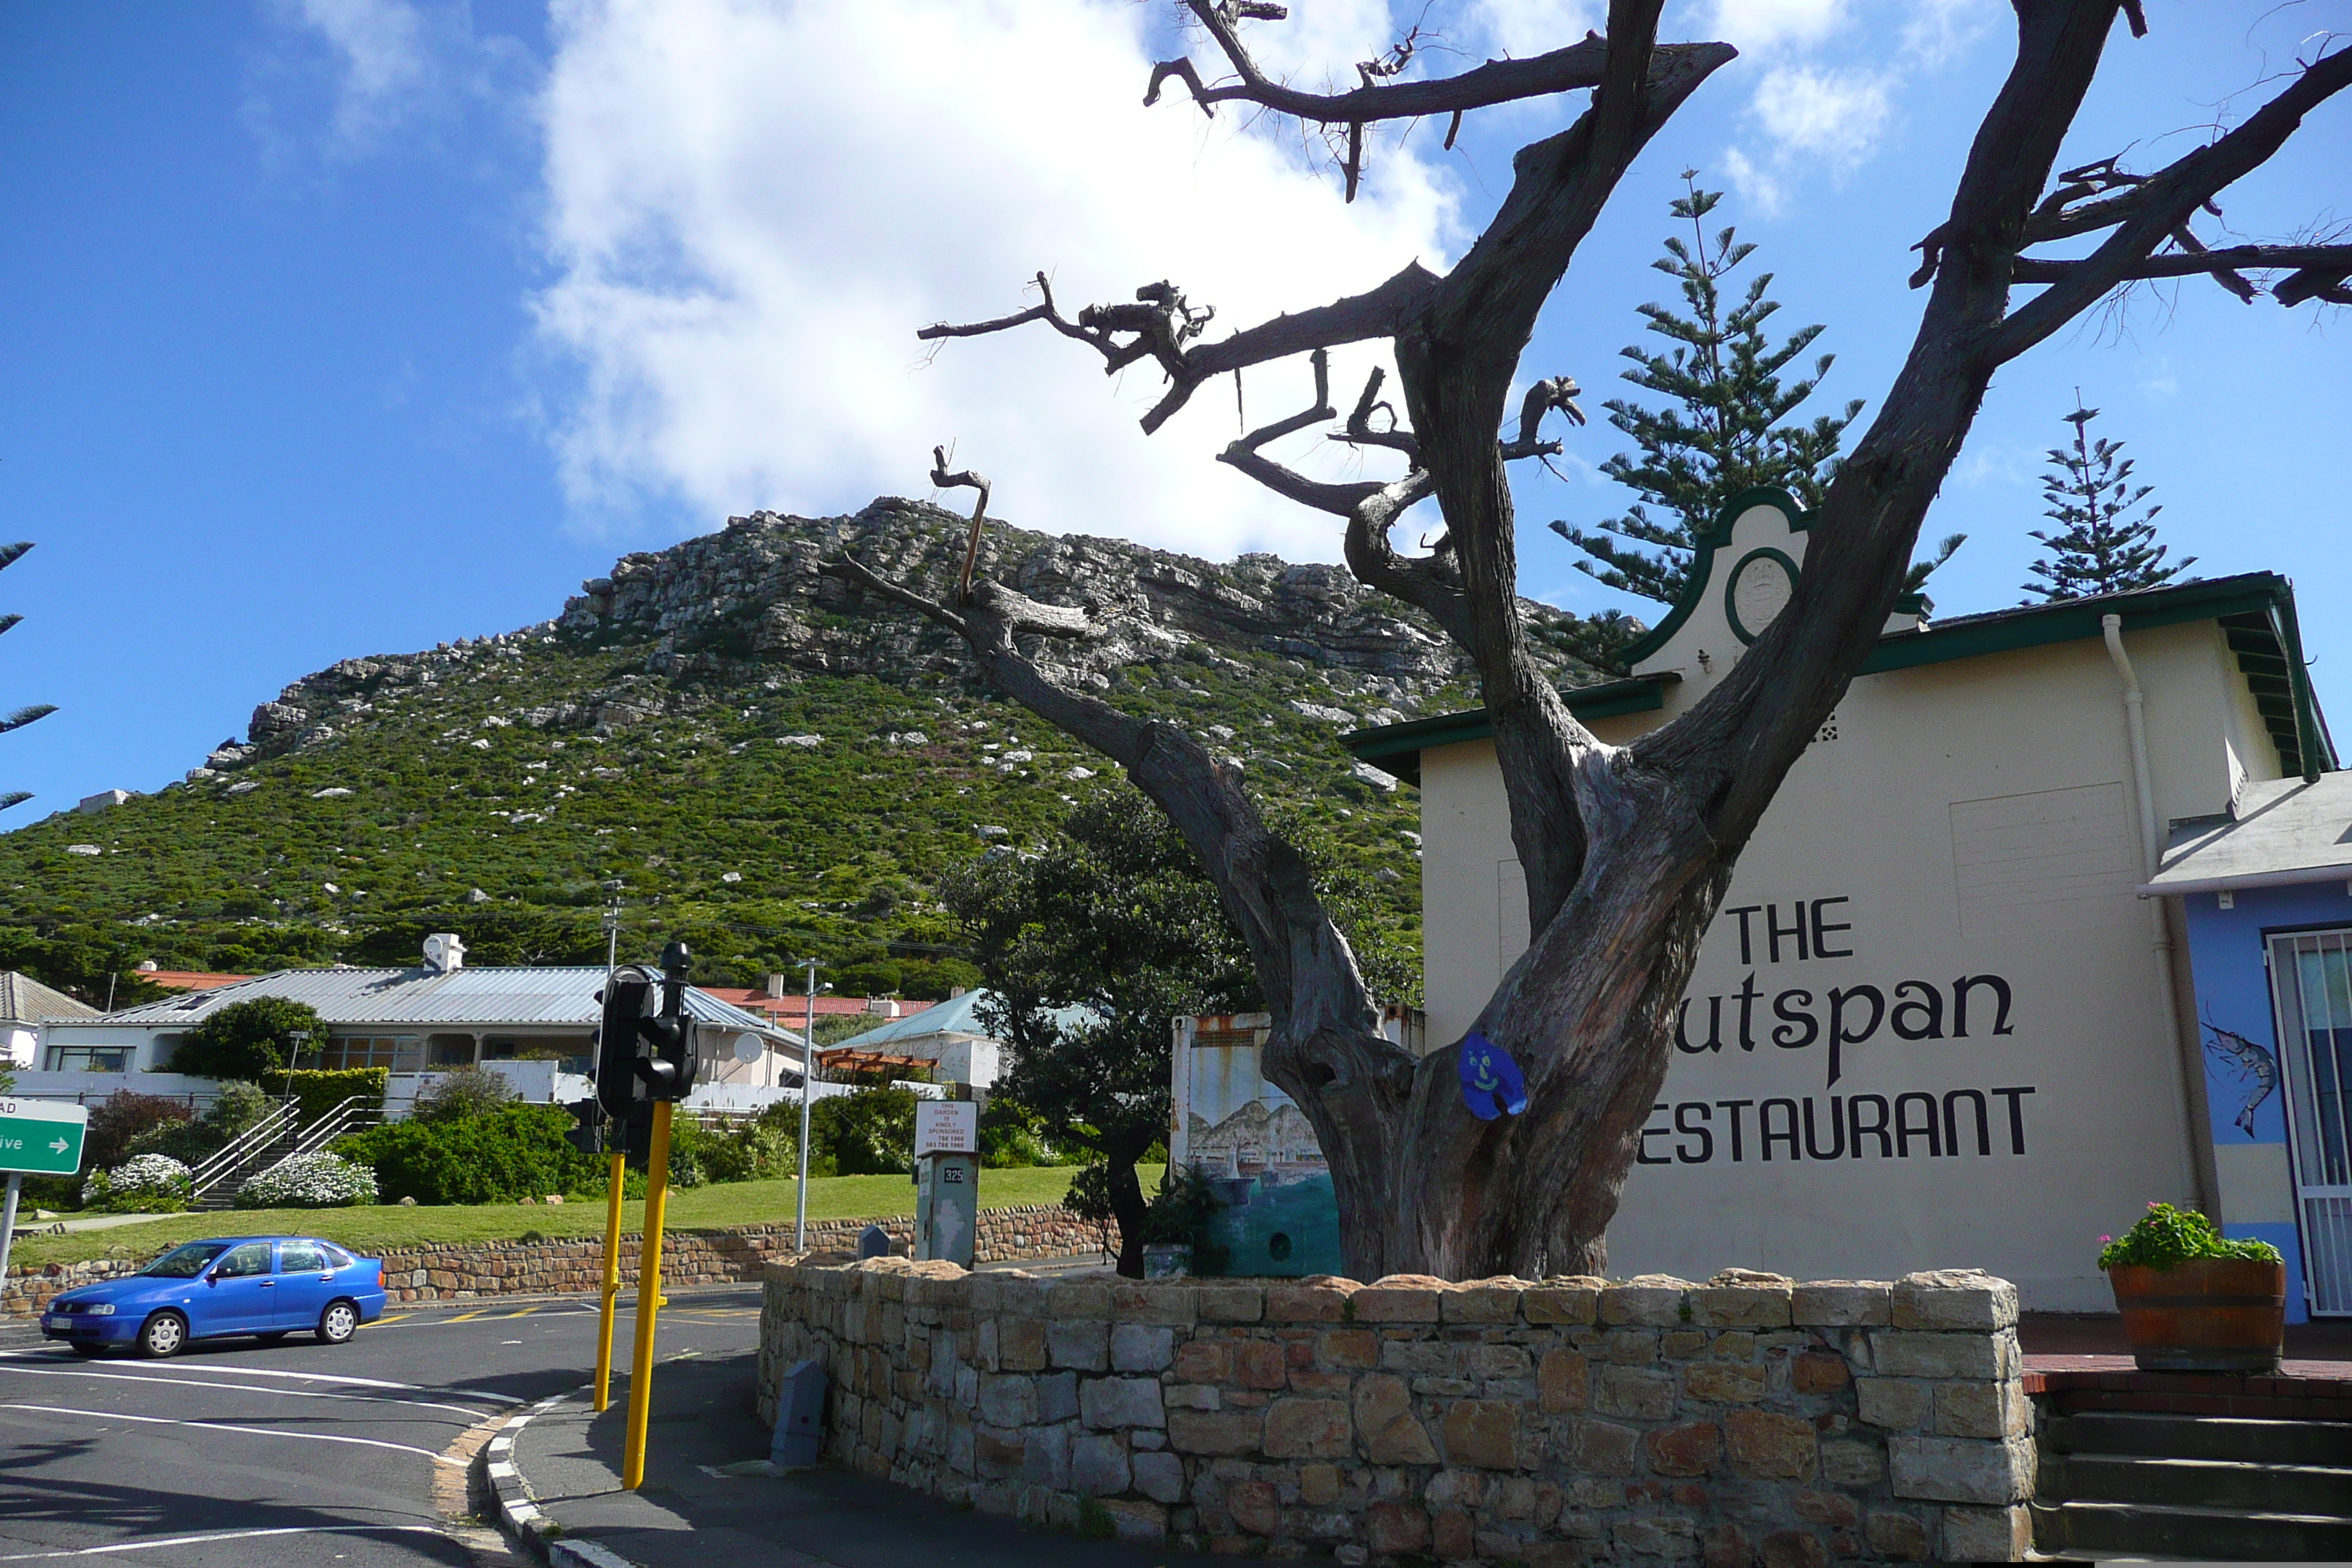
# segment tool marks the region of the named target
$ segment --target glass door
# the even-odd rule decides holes
[[[2352,931],[2337,931],[2273,937],[2271,943],[2272,973],[2281,1030],[2289,1136],[2306,1273],[2314,1314],[2352,1315]]]

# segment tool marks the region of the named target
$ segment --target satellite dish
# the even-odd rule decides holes
[[[764,1053],[764,1046],[758,1037],[746,1033],[738,1036],[732,1049],[733,1058],[737,1062],[748,1064],[759,1061]]]

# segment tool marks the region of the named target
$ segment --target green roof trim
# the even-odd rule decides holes
[[[1809,531],[1813,514],[1802,510],[1788,492],[1773,487],[1757,487],[1736,494],[1719,510],[1713,526],[1696,539],[1686,579],[1689,585],[1684,596],[1654,627],[1618,656],[1622,666],[1631,666],[1662,649],[1695,610],[1711,576],[1715,552],[1731,544],[1733,526],[1738,517],[1757,505],[1769,505],[1783,512],[1792,531]]]
[[[1481,709],[1343,733],[1339,738],[1354,756],[1417,786],[1420,783],[1419,755],[1425,749],[1489,737],[1493,731],[1486,711]],[[1560,694],[1571,712],[1582,721],[1662,709],[1664,689],[1683,679],[1677,672],[1664,672],[1562,690]]]
[[[2220,622],[2272,733],[2284,772],[2311,778],[2341,766],[2309,680],[2300,640],[2292,582],[2278,574],[2264,571],[2157,589],[1991,612],[1882,637],[1857,673],[1873,674],[2103,637],[2102,616],[2117,613],[2126,632],[2209,619]],[[1422,749],[1491,737],[1492,726],[1483,709],[1346,733],[1340,738],[1353,754],[1417,785]],[[1563,691],[1571,711],[1583,721],[1660,709],[1664,687],[1682,679],[1672,671]],[[1700,542],[1703,552],[1727,540],[1729,516],[1777,495],[1795,523],[1793,506],[1780,491],[1753,490],[1734,499],[1715,532]],[[1661,645],[1688,610],[1685,605],[1627,654],[1630,660]]]

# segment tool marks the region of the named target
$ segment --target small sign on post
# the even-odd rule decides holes
[[[972,1153],[977,1152],[977,1105],[970,1101],[922,1100],[917,1101],[914,1152],[918,1158],[933,1153]]]
[[[79,1170],[89,1113],[84,1106],[0,1096],[0,1172],[71,1175]]]
[[[85,1106],[0,1096],[0,1171],[6,1173],[5,1198],[0,1198],[0,1280],[5,1280],[18,1207],[23,1173],[73,1175],[79,1172],[89,1114]]]

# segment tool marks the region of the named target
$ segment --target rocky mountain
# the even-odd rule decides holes
[[[602,908],[622,906],[625,946],[683,931],[709,963],[705,978],[748,977],[812,952],[835,965],[841,989],[932,991],[969,976],[929,889],[954,860],[1034,839],[1110,764],[981,688],[953,636],[819,572],[822,562],[852,552],[887,576],[943,594],[961,559],[967,522],[928,503],[884,498],[854,516],[811,520],[761,512],[664,551],[628,554],[541,625],[411,654],[357,657],[290,684],[181,783],[93,816],[64,812],[0,838],[0,963],[30,963],[72,984],[146,957],[170,967],[256,968],[284,962],[408,962],[423,931],[459,930],[484,962],[603,958]],[[1043,601],[1086,608],[1100,635],[1040,648],[1059,672],[1127,709],[1181,721],[1239,762],[1271,802],[1383,889],[1391,937],[1417,942],[1418,879],[1412,794],[1346,755],[1337,733],[1469,703],[1463,662],[1418,614],[1362,588],[1342,569],[1251,554],[1223,564],[1101,538],[1045,536],[991,523],[982,569]],[[1599,678],[1573,656],[1583,624],[1546,605],[1528,607],[1565,684]]]

